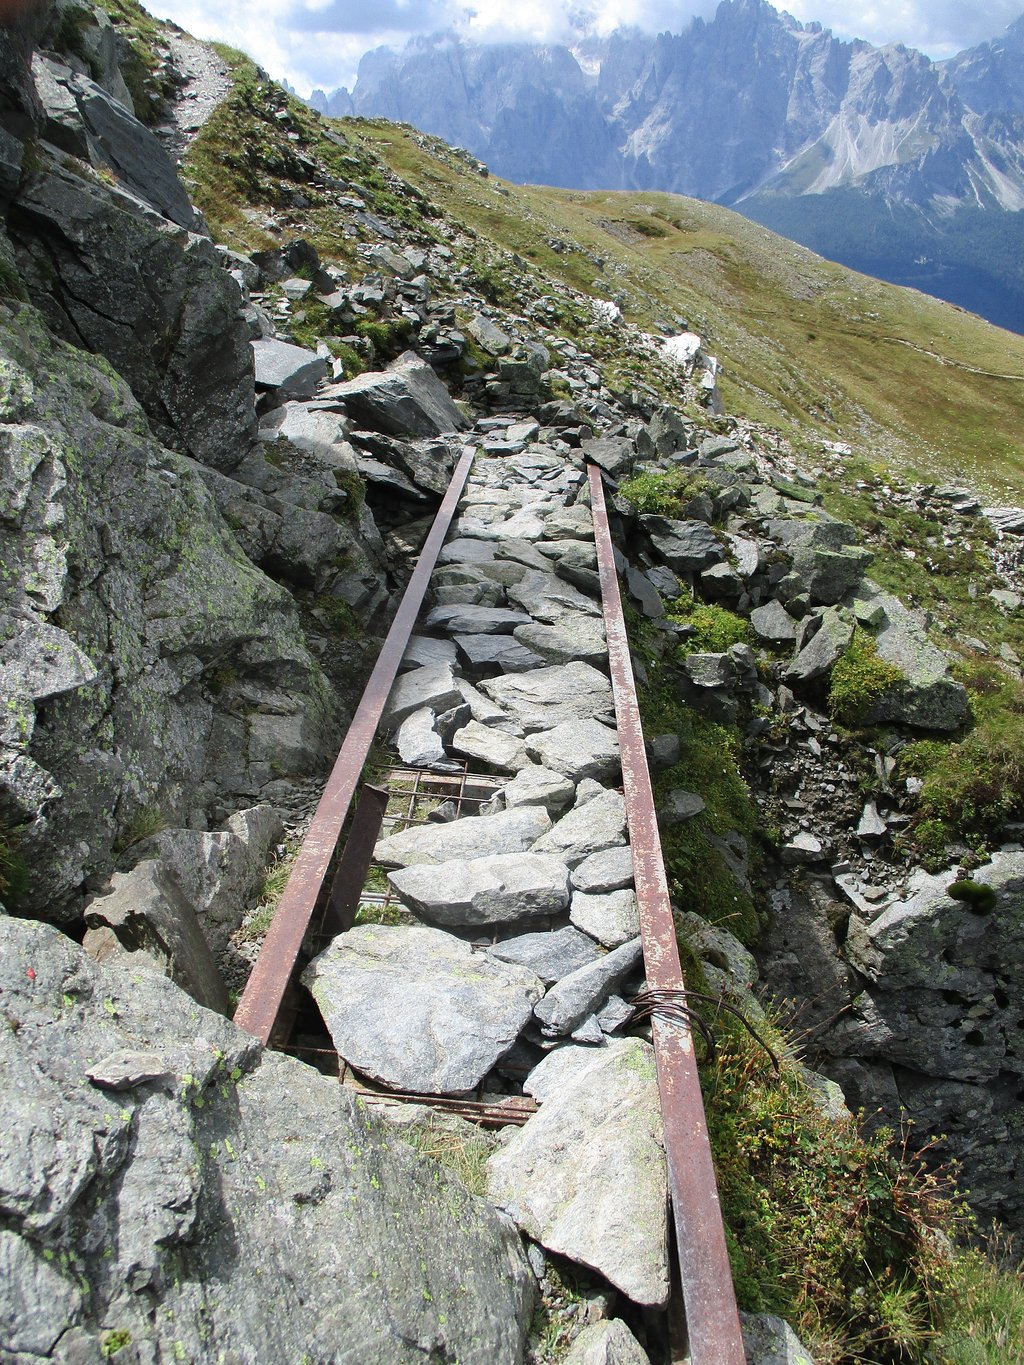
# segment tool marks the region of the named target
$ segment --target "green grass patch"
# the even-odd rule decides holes
[[[721,1019],[715,1028],[721,1040],[717,1062],[702,1068],[709,1127],[738,1298],[744,1310],[775,1312],[793,1324],[819,1364],[913,1361],[960,1365],[1018,1361],[1024,1310],[1024,1288],[1018,1268],[1001,1269],[975,1250],[957,1250],[954,1240],[972,1230],[964,1205],[947,1177],[928,1171],[922,1160],[885,1130],[869,1136],[854,1122],[837,1122],[823,1113],[798,1069],[784,1059],[781,1078],[774,1075],[760,1047],[731,1020]],[[785,1039],[770,1038],[779,1053],[786,1056]]]
[[[691,627],[696,632],[678,647],[681,656],[696,652],[703,653],[723,653],[736,644],[753,642],[753,634],[748,620],[719,605],[700,601],[691,592],[683,593],[672,603],[667,614],[669,619]]]
[[[0,827],[0,901],[9,909],[14,909],[27,891],[29,883],[29,867],[18,850],[18,832],[8,827]]]
[[[478,1196],[487,1194],[486,1162],[497,1146],[496,1139],[474,1125],[458,1120],[445,1120],[439,1116],[434,1115],[415,1126],[394,1129],[395,1135],[408,1145],[452,1172],[469,1193]]]
[[[872,709],[891,688],[904,681],[900,670],[880,657],[873,636],[859,627],[854,632],[851,642],[832,670],[828,700],[830,714],[840,724],[853,729],[865,723]]]
[[[677,468],[661,472],[650,470],[644,471],[620,484],[619,493],[641,514],[656,514],[671,518],[682,517],[686,504],[702,493],[714,490],[714,485],[704,476],[685,469]]]

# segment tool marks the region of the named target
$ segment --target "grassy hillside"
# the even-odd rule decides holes
[[[454,218],[473,228],[483,241],[514,252],[542,271],[588,293],[618,299],[631,322],[678,329],[680,318],[703,335],[726,369],[721,384],[728,411],[772,424],[802,445],[822,438],[847,442],[873,463],[898,466],[927,479],[967,479],[998,500],[1024,500],[1024,467],[1020,439],[1024,424],[1024,338],[915,291],[894,287],[840,267],[722,207],[673,195],[569,191],[509,185],[481,174],[435,139],[383,121],[344,121],[345,132],[374,151]]]

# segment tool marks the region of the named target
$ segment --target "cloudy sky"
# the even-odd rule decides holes
[[[305,96],[315,85],[329,90],[352,83],[360,55],[379,44],[400,45],[412,36],[450,27],[477,39],[532,39],[545,41],[570,39],[581,14],[601,33],[628,23],[653,31],[681,31],[694,15],[711,16],[718,0],[514,0],[369,0],[221,0],[213,7],[205,0],[149,0],[149,8],[201,37],[221,39],[248,52],[277,78],[286,77]],[[940,59],[998,34],[1024,11],[1024,0],[791,0],[777,4],[804,22],[817,20],[840,36],[865,38],[877,44],[900,41]]]

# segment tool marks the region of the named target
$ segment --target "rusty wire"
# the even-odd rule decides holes
[[[725,1010],[738,1020],[766,1053],[776,1074],[780,1074],[780,1066],[777,1055],[752,1025],[743,1012],[720,997],[701,992],[686,989],[682,990],[647,990],[636,995],[631,1002],[633,1009],[627,1023],[633,1024],[656,1014],[666,1018],[684,1021],[698,1033],[706,1049],[705,1061],[712,1063],[717,1059],[717,1047],[710,1025],[688,1002],[689,1000],[713,1006],[718,1011]]]

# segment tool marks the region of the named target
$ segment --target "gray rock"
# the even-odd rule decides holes
[[[616,847],[590,855],[574,869],[571,880],[574,888],[579,891],[591,894],[613,891],[632,886],[634,874],[632,852],[628,847]]]
[[[585,1327],[576,1338],[563,1361],[563,1365],[650,1365],[650,1359],[622,1319],[617,1318],[593,1323]]]
[[[755,958],[731,932],[719,925],[712,925],[693,912],[683,912],[679,918],[680,926],[684,932],[687,945],[706,963],[728,974],[736,990],[749,990],[759,979],[759,970]]]
[[[1005,535],[1024,536],[1024,509],[1008,507],[987,507],[982,509],[982,515],[987,519],[997,532]]]
[[[518,626],[530,623],[531,619],[526,613],[503,608],[455,605],[435,608],[429,612],[424,624],[426,629],[448,632],[457,635],[486,634],[509,634]]]
[[[586,459],[595,464],[615,480],[630,469],[636,457],[636,451],[632,441],[619,437],[603,437],[583,442],[582,448]]]
[[[111,1054],[89,1067],[86,1072],[87,1078],[100,1088],[117,1092],[130,1090],[153,1081],[170,1081],[176,1079],[166,1058],[157,1053],[122,1050]]]
[[[662,618],[665,614],[665,607],[660,594],[650,578],[644,573],[630,565],[627,570],[626,583],[630,595],[640,606],[645,616],[652,619]]]
[[[543,658],[508,636],[487,634],[483,635],[456,635],[455,643],[463,662],[472,668],[500,667],[504,672],[515,673],[528,672],[543,666],[545,662]]]
[[[572,867],[576,867],[592,854],[623,845],[626,841],[626,816],[624,799],[619,793],[606,790],[566,814],[534,844],[532,851],[557,854]]]
[[[403,657],[403,668],[422,666],[442,667],[446,665],[454,667],[457,661],[457,651],[453,641],[419,635],[415,635],[410,638],[409,644]]]
[[[400,436],[433,436],[464,430],[468,423],[451,398],[446,387],[431,367],[412,352],[405,352],[385,372],[368,373],[325,390],[325,396],[342,403],[353,418],[373,430]]]
[[[439,1340],[470,1365],[519,1362],[532,1309],[531,1280],[516,1230],[484,1202],[471,1197],[450,1173],[388,1134],[345,1088],[306,1065],[261,1048],[225,1020],[209,1014],[165,978],[96,967],[68,937],[47,926],[7,918],[0,923],[0,994],[19,1029],[4,1029],[0,1122],[20,1140],[4,1154],[0,1184],[0,1313],[6,1354],[99,1360],[108,1354],[113,1326],[159,1359],[330,1360],[339,1351],[368,1365],[410,1365],[427,1357]],[[87,1071],[142,1052],[161,1059],[164,1074],[112,1095],[90,1081]],[[345,1248],[343,1262],[324,1249]]]
[[[506,733],[471,720],[468,724],[455,733],[450,745],[456,753],[479,761],[489,767],[504,772],[517,772],[531,765],[531,759],[525,741]]]
[[[311,351],[276,339],[262,339],[249,342],[253,350],[255,381],[258,388],[274,390],[283,396],[294,399],[310,398],[329,373],[328,363]]]
[[[600,780],[614,777],[619,773],[620,763],[617,733],[597,720],[567,720],[549,730],[527,736],[526,742],[530,755],[543,766],[566,775],[576,782],[589,778]]]
[[[590,937],[574,928],[568,926],[557,931],[529,933],[505,940],[487,949],[490,954],[500,960],[519,964],[533,972],[548,986],[599,959],[603,954]]]
[[[740,1313],[740,1320],[748,1365],[815,1365],[814,1359],[787,1322],[775,1315]]]
[[[880,817],[876,801],[869,801],[865,805],[856,830],[857,838],[875,838],[883,836],[887,832],[888,826],[885,820]]]
[[[568,615],[579,614],[598,618],[601,610],[597,602],[553,573],[531,569],[516,584],[508,586],[507,597],[539,623],[558,624]]]
[[[780,856],[783,863],[791,865],[821,861],[826,855],[824,845],[818,837],[808,832],[800,832],[783,844],[780,850]]]
[[[633,1015],[633,1006],[618,995],[611,995],[594,1017],[599,1026],[604,1034],[609,1035],[614,1033],[629,1023]]]
[[[462,702],[462,693],[456,681],[450,664],[422,666],[400,675],[391,689],[382,717],[382,726],[394,729],[415,712],[427,708],[438,714],[457,706]]]
[[[86,935],[85,950],[98,960],[121,960],[130,965],[166,974],[200,1003],[220,1013],[227,1013],[228,1001],[225,985],[200,927],[195,911],[163,864],[151,858],[125,874],[115,874],[110,893],[90,902],[85,916],[91,932]]]
[[[518,1037],[543,989],[538,977],[523,967],[501,962],[442,931],[430,928],[366,925],[340,936],[304,971],[302,980],[315,998],[340,1055],[358,1071],[389,1087],[431,1094],[462,1094],[474,1088]]]
[[[572,803],[575,793],[575,786],[570,779],[561,774],[532,763],[518,771],[515,778],[501,790],[507,808],[511,809],[520,806],[540,805],[553,814],[566,808]]]
[[[575,891],[572,897],[570,917],[572,923],[607,948],[614,949],[635,938],[640,932],[639,918],[635,893],[630,889],[621,889],[605,893],[591,894]]]
[[[569,875],[567,865],[552,855],[522,853],[463,860],[448,860],[439,866],[425,865],[412,866],[389,874],[389,880],[402,902],[422,918],[435,925],[455,927],[508,926],[525,919],[555,915],[567,909],[570,898]]]
[[[428,767],[446,760],[444,745],[436,727],[437,717],[429,707],[424,707],[407,715],[398,728],[394,741],[402,763],[414,767]]]
[[[966,690],[950,676],[948,659],[929,639],[915,617],[898,599],[875,590],[865,594],[866,599],[883,606],[885,621],[878,631],[875,640],[879,658],[900,670],[905,682],[886,690],[867,714],[866,723],[873,724],[894,721],[927,729],[946,731],[957,729],[968,720],[969,710]]]
[[[594,664],[607,661],[607,649],[603,624],[596,616],[565,615],[555,624],[532,623],[516,626],[514,634],[517,641],[552,664],[569,664],[575,661]]]
[[[682,751],[679,736],[675,734],[658,735],[647,741],[645,747],[649,764],[652,772],[662,772],[672,767],[680,760]]]
[[[551,729],[564,721],[572,719],[589,719],[614,713],[611,686],[608,677],[586,663],[572,662],[566,665],[543,668],[527,674],[488,680],[481,683],[481,690],[507,713],[515,717],[527,733]]]
[[[489,1196],[508,1210],[528,1235],[550,1250],[595,1269],[636,1303],[660,1307],[668,1300],[667,1176],[653,1049],[640,1038],[610,1043],[545,1101],[542,1107],[488,1163]]]
[[[818,629],[809,642],[802,647],[786,670],[786,680],[791,683],[805,683],[828,675],[853,638],[854,625],[849,612],[839,608],[831,607],[823,611]]]
[[[607,998],[642,960],[641,940],[637,939],[614,950],[593,964],[581,968],[562,979],[549,991],[535,1008],[534,1012],[545,1035],[552,1037],[567,1036],[584,1019],[596,1011]]]
[[[696,652],[687,655],[682,661],[683,669],[693,685],[703,689],[728,689],[736,683],[737,673],[734,661],[728,653],[700,653]]]
[[[658,803],[658,814],[660,823],[669,827],[684,823],[702,813],[706,808],[706,803],[698,794],[679,789],[673,789]]]
[[[796,641],[798,630],[798,623],[790,616],[781,603],[773,599],[763,606],[754,609],[750,615],[750,622],[759,639],[770,644],[788,644]]]
[[[495,815],[466,817],[439,827],[416,827],[382,838],[376,845],[374,859],[386,866],[413,866],[421,863],[438,864],[453,859],[466,859],[527,851],[552,827],[550,817],[543,808],[530,805]]]
[[[676,521],[660,516],[647,515],[640,518],[641,524],[650,537],[652,543],[668,567],[678,573],[698,572],[725,558],[725,548],[713,531],[703,521]]]
[[[508,335],[489,319],[481,315],[476,315],[466,325],[466,330],[489,355],[498,356],[505,354],[511,348],[511,340]]]

